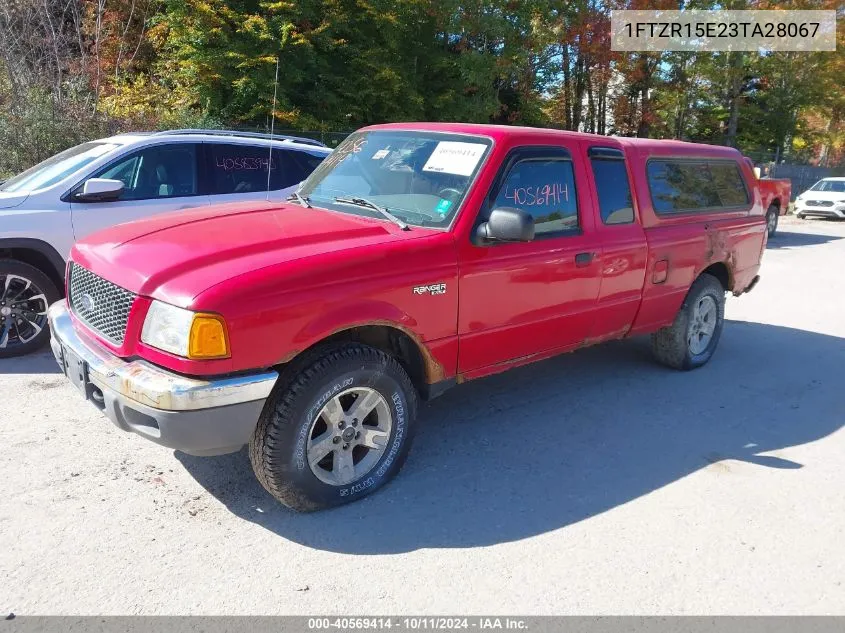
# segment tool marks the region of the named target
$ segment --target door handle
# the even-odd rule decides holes
[[[592,261],[594,257],[594,253],[587,252],[575,254],[575,261],[576,267],[585,267],[589,265]]]

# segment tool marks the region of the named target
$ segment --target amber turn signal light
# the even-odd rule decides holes
[[[221,316],[207,313],[199,313],[194,316],[191,327],[188,344],[188,359],[213,359],[228,358],[230,354],[228,337],[225,322]]]

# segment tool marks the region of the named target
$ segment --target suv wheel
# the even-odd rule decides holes
[[[50,334],[47,322],[47,310],[49,305],[60,298],[60,294],[54,283],[40,270],[28,264],[10,259],[0,259],[0,358],[4,358],[27,354],[43,346],[49,339]]]
[[[719,280],[708,274],[702,274],[692,285],[672,325],[662,328],[652,335],[652,348],[654,356],[659,362],[672,368],[686,370],[697,368],[707,363],[713,355],[720,337],[724,320],[725,290]]]
[[[281,503],[296,510],[309,511],[335,506],[359,499],[373,492],[390,480],[400,469],[410,448],[418,397],[408,375],[396,359],[375,348],[358,343],[326,351],[279,386],[269,400],[250,442],[249,452],[252,465],[258,480]]]

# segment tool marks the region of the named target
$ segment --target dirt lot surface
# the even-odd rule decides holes
[[[634,340],[593,348],[458,388],[423,408],[416,443],[405,469],[391,485],[364,501],[329,512],[298,516],[277,505],[254,480],[245,453],[215,458],[189,458],[118,430],[72,390],[47,353],[0,363],[0,536],[0,609],[21,614],[377,614],[521,614],[845,613],[845,268],[845,223],[788,220],[766,250],[761,284],[749,296],[730,300],[720,349],[706,368],[678,374],[652,363],[646,340]]]

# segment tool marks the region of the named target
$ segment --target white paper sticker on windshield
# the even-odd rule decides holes
[[[447,141],[441,141],[436,147],[423,167],[423,171],[445,173],[464,176],[470,176],[484,153],[487,146],[484,144]]]
[[[390,150],[388,149],[381,149],[374,153],[372,157],[372,160],[380,160],[382,159],[388,155]]]

